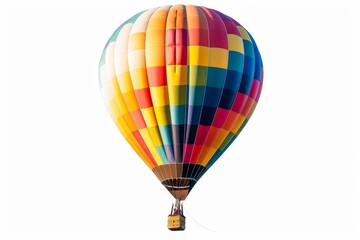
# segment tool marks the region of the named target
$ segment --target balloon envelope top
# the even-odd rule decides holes
[[[153,8],[136,14],[118,27],[107,42],[102,54],[99,66],[99,84],[106,107],[117,127],[128,143],[174,197],[183,201],[200,178],[217,160],[244,128],[255,108],[260,96],[263,79],[263,67],[261,57],[254,39],[247,30],[232,18],[218,11],[204,7],[188,5],[173,5]]]

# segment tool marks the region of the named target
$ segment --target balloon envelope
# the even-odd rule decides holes
[[[154,8],[138,13],[118,27],[106,44],[101,57],[99,69],[100,88],[104,101],[113,120],[120,131],[130,145],[176,199],[184,200],[198,180],[212,165],[235,139],[246,124],[256,107],[262,87],[263,73],[261,57],[254,40],[247,30],[234,20],[218,11],[203,7],[188,5],[175,5]]]

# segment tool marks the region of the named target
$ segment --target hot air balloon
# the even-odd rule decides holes
[[[185,218],[182,211],[182,204],[201,177],[219,158],[239,134],[247,123],[258,102],[263,82],[263,67],[261,57],[254,39],[247,30],[232,18],[218,11],[201,6],[185,5],[172,5],[152,8],[136,14],[118,27],[105,45],[99,65],[99,84],[106,107],[117,127],[128,143],[176,200],[168,217],[168,229],[173,230],[185,230]]]

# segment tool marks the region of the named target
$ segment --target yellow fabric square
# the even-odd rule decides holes
[[[167,67],[166,65],[167,77],[167,82],[169,86],[172,85],[186,85],[187,81],[187,65],[168,65]]]
[[[154,111],[156,116],[157,122],[158,125],[161,126],[169,125],[171,122],[169,106],[163,106],[155,107],[154,105]]]
[[[163,29],[159,30],[150,30],[148,29],[146,33],[146,45],[145,43],[146,48],[158,47],[161,46],[164,50],[165,42],[165,32]]]
[[[157,47],[146,47],[146,67],[148,68],[150,67],[165,66],[165,57],[164,48],[163,46],[159,46]]]
[[[129,112],[131,112],[135,111],[139,109],[136,97],[133,90],[128,92],[122,94],[122,95],[126,105]]]
[[[118,128],[123,135],[124,136],[132,135],[130,130],[123,117],[121,116],[122,117],[117,117],[117,120],[116,118],[115,122]]]
[[[159,131],[157,127],[148,127],[148,131],[151,138],[155,146],[162,146],[162,142]]]
[[[153,106],[164,106],[169,104],[168,95],[168,87],[166,86],[160,86],[156,87],[150,87],[150,90],[152,98]]]
[[[135,126],[134,122],[131,117],[130,113],[127,113],[123,115],[123,117],[124,121],[131,132],[133,132],[137,130],[136,125]]]
[[[131,78],[133,87],[134,90],[148,88],[148,82],[146,68],[139,68],[137,69],[131,70],[130,73]]]
[[[118,75],[117,74],[117,78],[120,90],[122,93],[130,91],[133,91],[133,85],[132,87],[131,77],[129,72],[125,72]]]
[[[128,112],[128,110],[126,105],[121,95],[116,96],[114,97],[114,101],[116,102],[117,107],[120,112],[121,115],[123,115]]]
[[[117,104],[115,100],[113,98],[112,100],[108,102],[107,106],[110,114],[113,120],[114,118],[115,122],[117,118],[122,116],[121,112],[120,112]]]
[[[226,69],[228,64],[228,50],[220,48],[210,48],[209,51],[210,53],[209,66],[213,67],[222,68]]]
[[[129,51],[143,49],[145,48],[145,39],[146,35],[145,32],[136,32],[138,33],[131,34],[129,37]]]
[[[240,53],[244,54],[244,50],[243,41],[240,36],[232,34],[228,34],[228,42],[229,50],[232,51],[240,52]]]
[[[203,66],[208,66],[209,58],[209,49],[208,47],[200,46],[189,46],[189,63],[190,65]]]
[[[147,126],[148,127],[152,127],[157,126],[157,123],[154,111],[152,107],[148,107],[150,108],[145,108],[141,109],[141,112],[143,116],[145,122]]]
[[[113,91],[113,93],[116,97],[116,95],[120,95],[121,92],[120,91],[118,81],[116,76],[114,76],[111,82],[112,87]]]

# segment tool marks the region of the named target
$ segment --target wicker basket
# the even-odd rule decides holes
[[[169,215],[168,218],[168,229],[174,231],[185,230],[185,216],[184,216],[180,214],[175,214],[177,215]]]

